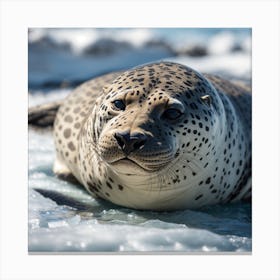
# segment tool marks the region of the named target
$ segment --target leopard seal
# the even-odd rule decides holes
[[[144,65],[125,71],[105,75],[86,82],[74,90],[63,102],[57,113],[54,124],[54,138],[56,150],[56,159],[53,169],[56,174],[66,176],[71,173],[93,196],[107,200],[119,205],[135,209],[162,210],[192,209],[214,204],[250,199],[251,195],[251,95],[249,87],[237,84],[213,75],[202,74],[184,65],[170,62],[159,62]]]

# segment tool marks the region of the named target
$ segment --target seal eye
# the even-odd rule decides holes
[[[163,114],[162,117],[169,120],[175,120],[181,117],[183,113],[179,110],[178,109],[170,108],[171,109],[167,109]]]
[[[115,109],[124,111],[126,107],[126,106],[122,100],[116,100],[112,102],[114,105]]]

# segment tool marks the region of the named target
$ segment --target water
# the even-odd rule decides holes
[[[28,67],[29,71],[28,80],[30,89],[61,85],[62,81],[65,84],[77,84],[85,80],[98,75],[115,70],[126,69],[134,66],[152,61],[178,56],[198,47],[203,48],[206,53],[212,57],[233,54],[241,54],[250,56],[251,42],[251,29],[188,29],[178,28],[172,29],[168,28],[136,29],[121,28],[119,29],[29,29],[29,38]],[[240,64],[236,62],[236,67]],[[223,71],[227,67],[223,67]]]
[[[228,205],[220,205],[208,207],[195,211],[188,210],[171,212],[138,211],[117,206],[105,201],[94,199],[79,186],[60,180],[53,175],[52,168],[54,157],[54,148],[51,132],[29,129],[29,215],[28,219],[29,233],[29,252],[195,252],[250,252],[252,248],[251,215],[251,205],[243,203]],[[172,33],[167,29],[115,30],[121,40],[134,44],[134,48],[126,51],[113,52],[109,55],[85,55],[85,48],[104,37],[112,36],[112,30],[72,30],[30,30],[29,67],[29,106],[62,98],[72,89],[56,87],[66,80],[70,82],[82,80],[89,76],[95,76],[112,68],[119,69],[160,58],[187,64],[197,70],[215,73],[222,73],[230,77],[250,81],[251,74],[250,63],[250,30],[194,30],[175,29]],[[162,38],[176,49],[184,48],[179,43],[184,37],[186,42],[193,38],[192,43],[201,44],[207,40],[208,55],[200,57],[193,57],[186,55],[175,55],[161,47],[161,52],[157,52],[149,47],[144,49],[141,47],[155,35]],[[44,36],[52,39],[54,43],[40,45]],[[242,43],[244,47],[238,51],[233,51],[233,47],[236,42]],[[135,59],[135,53],[143,55]],[[72,63],[76,63],[77,68],[72,68]],[[216,52],[210,49],[216,45]],[[37,58],[42,58],[39,66]],[[61,60],[68,63],[60,64]],[[89,67],[92,62],[94,67]]]

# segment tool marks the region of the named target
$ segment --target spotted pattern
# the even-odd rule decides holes
[[[89,192],[96,196],[124,206],[141,209],[168,210],[183,208],[196,208],[205,205],[248,199],[251,195],[251,100],[250,89],[225,80],[220,77],[206,74],[203,75],[185,66],[176,63],[162,62],[142,66],[123,72],[109,74],[86,82],[71,93],[60,108],[55,121],[54,136],[58,161],[84,185]]]

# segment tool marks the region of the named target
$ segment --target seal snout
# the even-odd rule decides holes
[[[140,133],[136,133],[130,134],[130,132],[116,132],[114,135],[115,138],[119,146],[123,152],[127,155],[131,154],[130,153],[143,148],[147,140],[147,136],[144,134]]]

